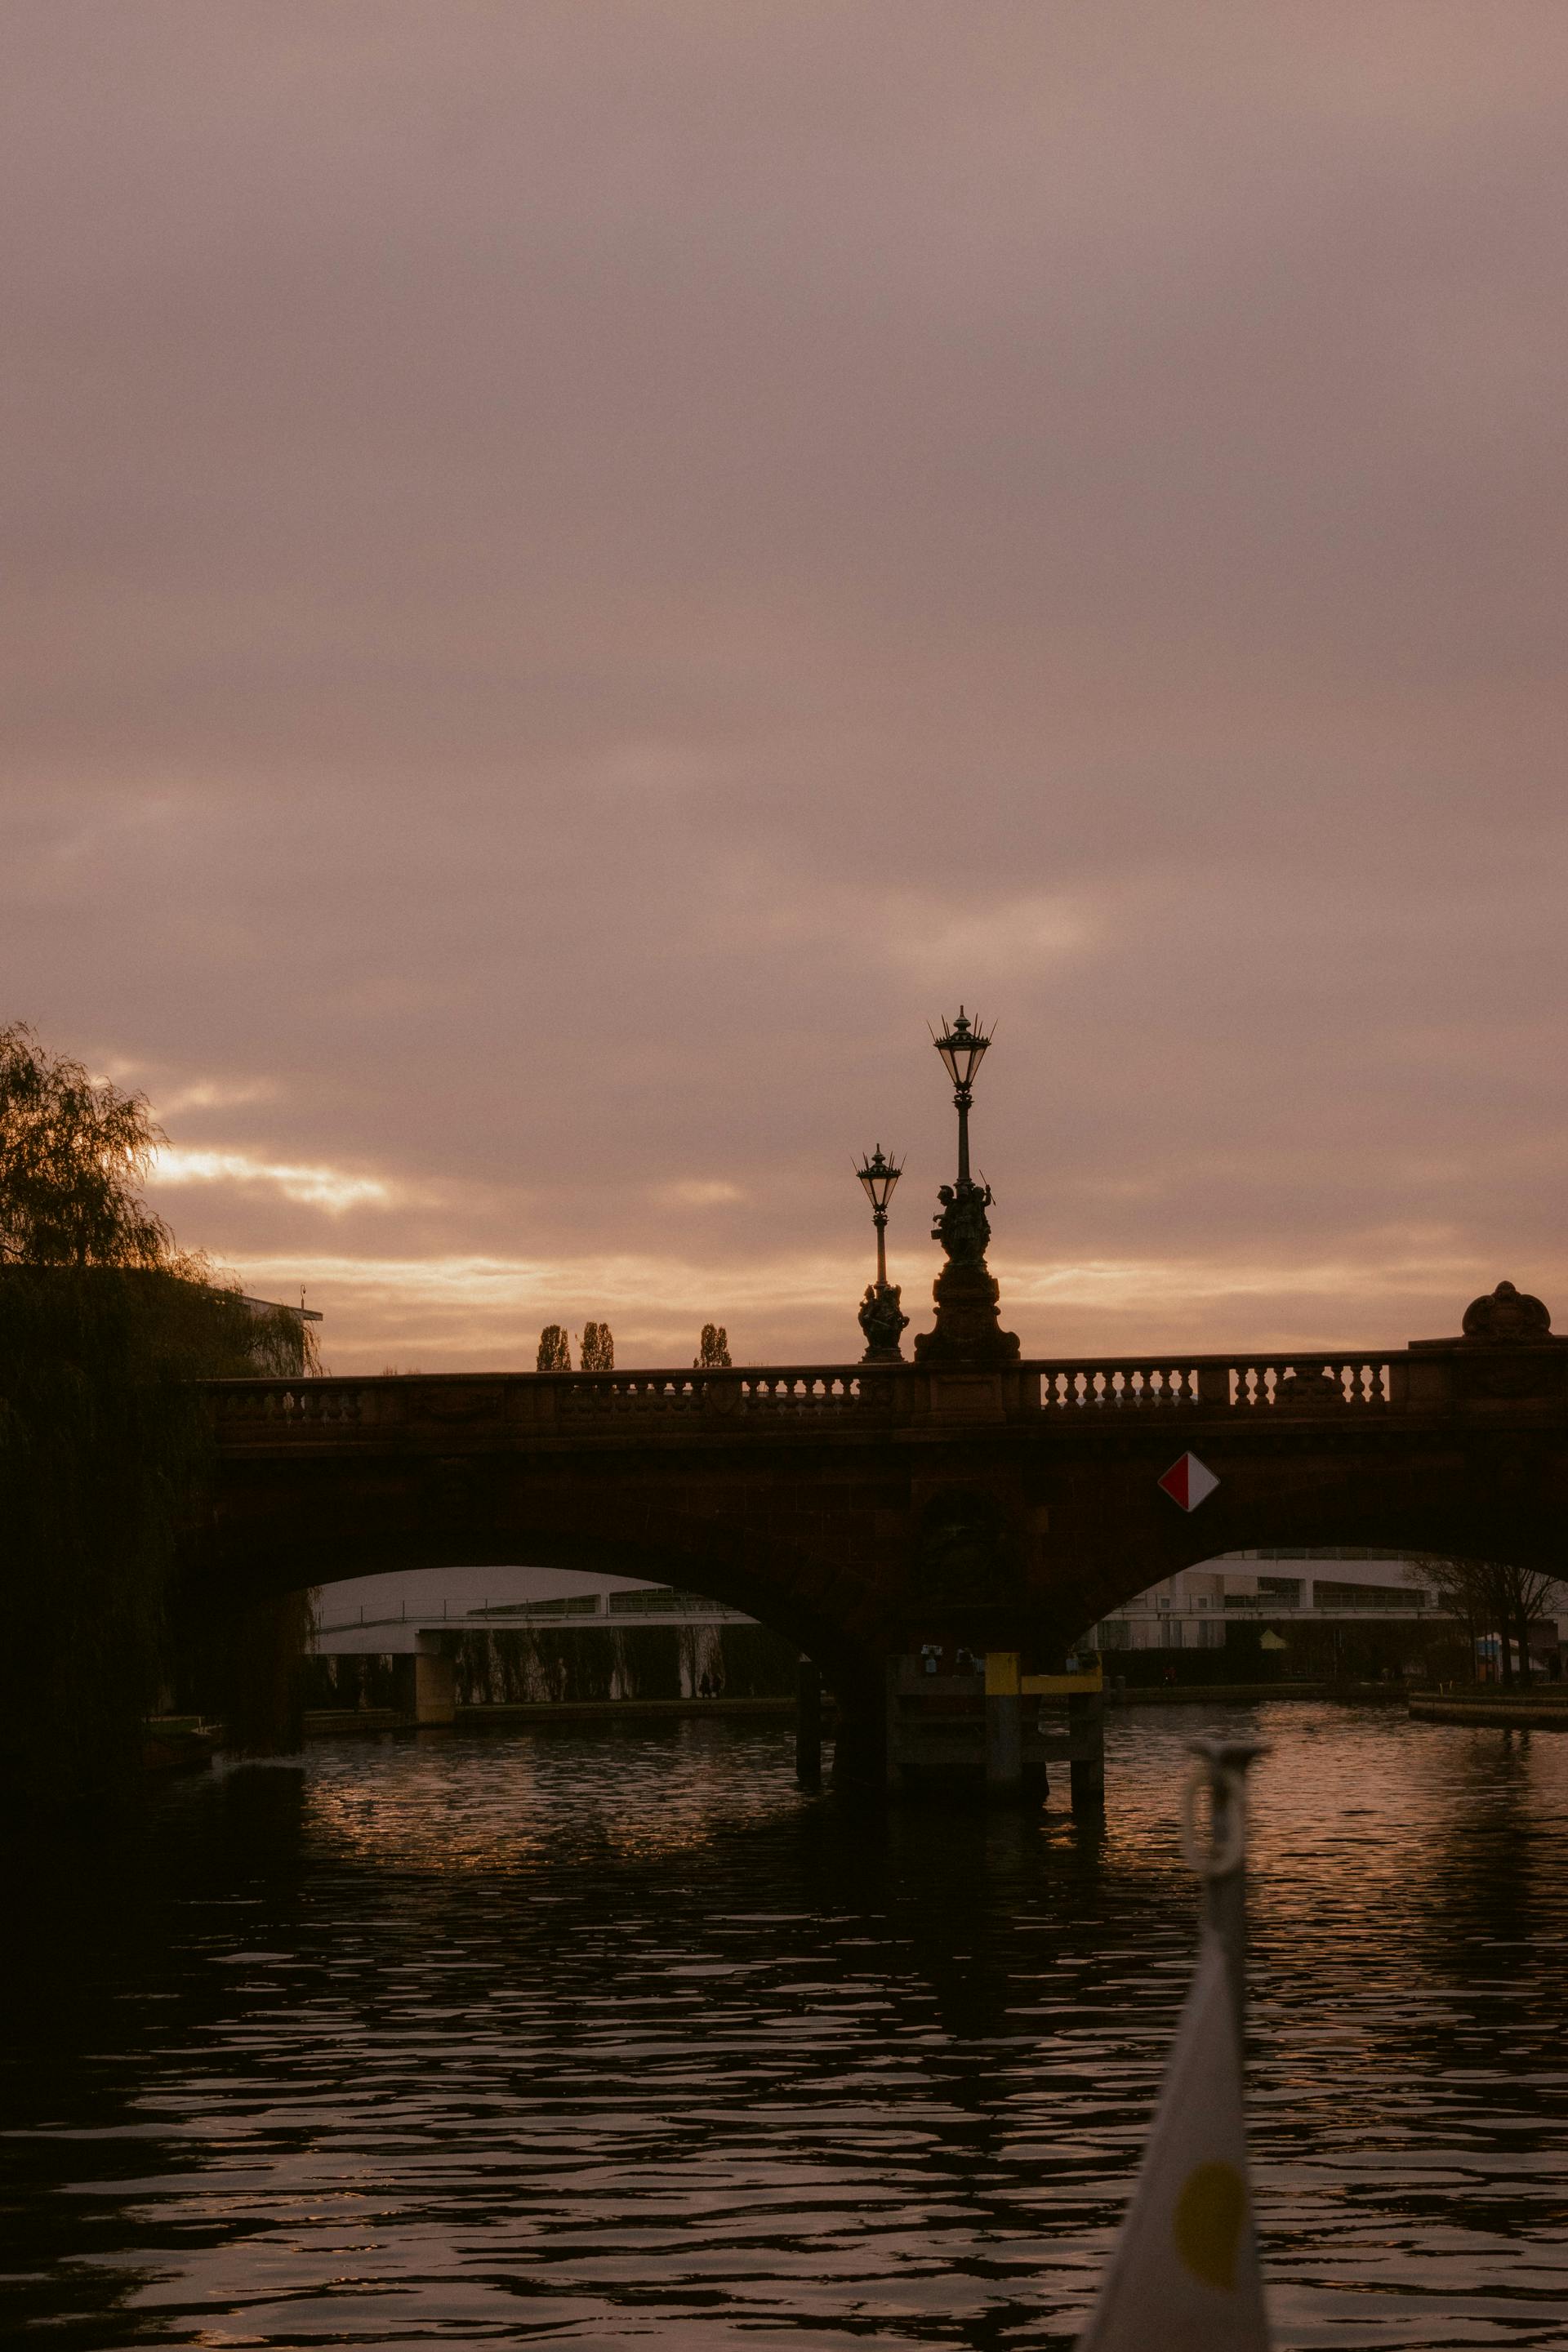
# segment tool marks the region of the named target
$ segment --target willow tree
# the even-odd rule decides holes
[[[144,1097],[125,1095],[108,1082],[94,1082],[81,1064],[46,1054],[26,1024],[0,1027],[0,1263],[36,1268],[164,1267],[173,1252],[170,1230],[146,1208],[134,1188],[146,1175],[163,1136],[153,1121]]]
[[[0,1027],[0,1600],[6,1636],[0,1647],[0,1771],[38,1800],[75,1802],[122,1787],[171,1659],[166,1603],[208,1464],[211,1433],[195,1381],[294,1367],[301,1346],[288,1310],[258,1317],[235,1286],[216,1280],[205,1260],[182,1252],[139,1194],[162,1137],[144,1098],[92,1078],[80,1064],[47,1054],[26,1026]],[[272,1612],[267,1631],[273,1646],[297,1641],[307,1596]],[[248,1651],[252,1672],[264,1643],[255,1624],[228,1641],[229,1664]],[[274,1745],[279,1727],[262,1734],[251,1724],[246,1744]],[[225,1643],[207,1643],[209,1672],[222,1670]]]

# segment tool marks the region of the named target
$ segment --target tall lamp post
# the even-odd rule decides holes
[[[955,1086],[954,1104],[959,1115],[958,1186],[960,1190],[971,1184],[968,1124],[974,1078],[992,1041],[991,1034],[970,1023],[961,1004],[959,1016],[939,1035],[932,1032],[933,1042]]]
[[[953,1086],[959,1123],[957,1182],[939,1188],[940,1210],[931,1237],[942,1244],[947,1260],[933,1286],[935,1328],[914,1340],[916,1361],[974,1367],[1018,1360],[1020,1352],[1016,1336],[1001,1330],[998,1313],[999,1286],[987,1271],[985,1255],[991,1234],[986,1211],[994,1203],[990,1185],[974,1183],[970,1171],[969,1120],[974,1079],[993,1036],[969,1019],[962,1005],[958,1017],[931,1036]]]
[[[902,1171],[900,1162],[884,1156],[879,1143],[856,1172],[872,1209],[877,1240],[877,1275],[875,1283],[868,1286],[858,1315],[867,1344],[863,1362],[902,1360],[900,1338],[909,1319],[901,1311],[900,1288],[887,1282],[886,1230],[889,1200]]]

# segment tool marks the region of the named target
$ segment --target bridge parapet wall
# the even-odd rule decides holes
[[[565,1440],[670,1433],[863,1433],[954,1422],[1089,1419],[1197,1420],[1232,1424],[1335,1422],[1356,1424],[1402,1415],[1487,1417],[1493,1409],[1561,1411],[1568,1396],[1568,1350],[1550,1347],[1479,1350],[1424,1345],[1417,1349],[1120,1355],[1030,1360],[999,1372],[964,1374],[917,1366],[815,1366],[583,1373],[447,1374],[209,1382],[225,1448],[310,1437],[329,1442],[376,1437],[401,1427],[523,1438],[528,1431]]]
[[[584,1434],[612,1432],[627,1423],[650,1430],[659,1424],[723,1423],[759,1417],[782,1424],[847,1420],[889,1423],[910,1417],[930,1383],[923,1374],[910,1381],[889,1372],[836,1366],[683,1372],[655,1370],[613,1373],[387,1375],[368,1379],[257,1380],[209,1383],[223,1439],[244,1443],[247,1439],[434,1423],[451,1427],[498,1423]]]

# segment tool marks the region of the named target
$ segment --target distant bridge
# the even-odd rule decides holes
[[[530,1563],[650,1579],[704,1593],[787,1634],[817,1661],[840,1698],[840,1756],[879,1757],[886,1663],[931,1642],[1020,1654],[1026,1669],[1051,1672],[1087,1628],[1158,1579],[1227,1549],[1336,1543],[1506,1559],[1555,1570],[1568,1525],[1568,1342],[1552,1335],[1545,1309],[1503,1285],[1468,1310],[1462,1337],[1390,1349],[1075,1356],[973,1368],[906,1363],[599,1373],[418,1375],[211,1383],[219,1458],[216,1501],[192,1573],[238,1601],[388,1570]],[[1196,1509],[1183,1510],[1157,1481],[1189,1449],[1219,1481]]]

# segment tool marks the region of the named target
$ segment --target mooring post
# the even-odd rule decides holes
[[[1204,1882],[1203,1916],[1205,1928],[1216,1936],[1226,1952],[1239,2045],[1245,2040],[1247,1930],[1247,1775],[1251,1763],[1268,1751],[1262,1744],[1208,1735],[1188,1743],[1196,1762],[1184,1796],[1182,1827],[1183,1851]],[[1199,1800],[1206,1792],[1209,1809],[1206,1841],[1199,1816]]]
[[[822,1778],[821,1676],[816,1663],[803,1655],[797,1665],[795,1746],[795,1775],[798,1785],[805,1790],[820,1789]]]
[[[1102,1690],[1069,1694],[1068,1705],[1069,1738],[1069,1777],[1071,1803],[1075,1810],[1102,1810],[1105,1802],[1104,1755],[1104,1695]]]
[[[1019,1653],[990,1650],[986,1654],[984,1710],[985,1727],[985,1775],[987,1797],[995,1799],[1016,1797],[1022,1786],[1022,1703]]]

